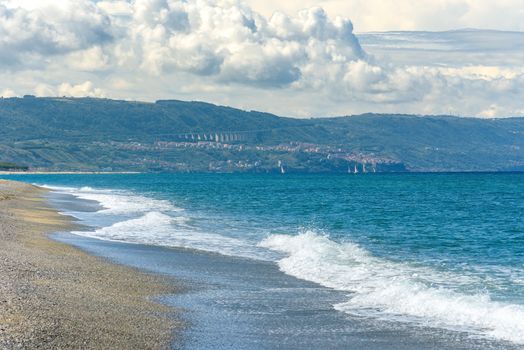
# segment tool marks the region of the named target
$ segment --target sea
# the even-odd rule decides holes
[[[110,260],[167,276],[184,286],[180,293],[155,297],[161,302],[174,306],[188,329],[174,344],[173,348],[208,349],[524,349],[524,173],[471,173],[429,174],[400,174],[316,175],[284,174],[123,174],[11,175],[2,177],[36,184],[50,189],[49,200],[61,213],[74,217],[82,226],[73,232],[56,233],[53,237]]]

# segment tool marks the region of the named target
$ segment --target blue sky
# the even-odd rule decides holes
[[[524,26],[524,2],[512,0],[489,1],[485,0],[402,0],[392,1],[380,0],[273,1],[196,0],[190,1],[168,0],[103,1],[84,0],[0,0],[0,95],[7,97],[34,94],[40,96],[90,96],[149,101],[168,98],[204,101],[298,117],[343,115],[370,112],[428,114],[452,114],[464,116],[494,117],[524,115]]]

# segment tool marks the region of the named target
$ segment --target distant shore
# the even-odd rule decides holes
[[[47,175],[52,175],[56,174],[58,175],[63,174],[67,175],[74,174],[130,174],[139,174],[142,172],[105,172],[99,171],[95,172],[83,171],[0,171],[0,175],[36,175],[40,174]]]
[[[177,293],[177,287],[159,277],[152,276],[131,268],[113,264],[86,254],[68,245],[51,240],[46,236],[53,232],[70,230],[75,226],[71,220],[49,207],[44,197],[46,190],[18,182],[0,180],[0,349],[55,349],[59,348],[106,349],[161,349],[170,348],[177,330],[183,327],[175,319],[174,310],[149,300],[156,295]]]

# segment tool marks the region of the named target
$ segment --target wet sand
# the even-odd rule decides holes
[[[59,231],[68,231],[74,227],[74,222],[50,207],[44,197],[46,190],[22,183],[0,180],[0,349],[57,349],[61,348],[88,349],[159,349],[170,348],[184,326],[177,319],[175,310],[151,300],[156,296],[176,293],[177,289],[171,277],[153,276],[132,268],[110,263],[101,258],[91,256],[71,246],[49,239],[48,234]]]

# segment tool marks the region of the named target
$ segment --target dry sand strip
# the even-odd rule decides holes
[[[130,268],[109,263],[100,258],[90,256],[70,246],[50,240],[46,234],[73,228],[72,222],[49,207],[43,196],[46,190],[26,184],[0,180],[0,349],[164,349],[169,348],[177,333],[182,331],[183,325],[177,321],[175,311],[150,300],[152,296],[177,292],[176,287],[158,276],[152,276]]]

